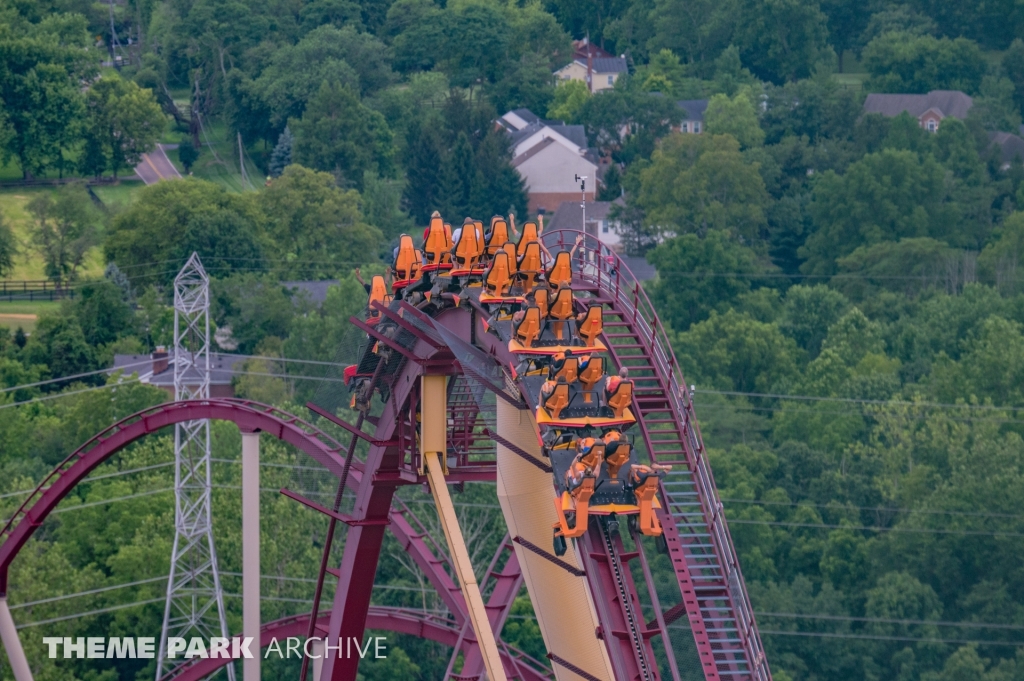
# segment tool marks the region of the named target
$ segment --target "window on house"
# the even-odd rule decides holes
[[[937,121],[933,119],[929,119],[926,123],[926,129],[930,132],[936,132],[938,126]]]
[[[685,133],[689,132],[688,127],[688,123],[684,121],[681,125],[681,132]]]
[[[609,228],[607,222],[603,221],[599,221],[599,223],[602,233],[607,233],[609,232]]]
[[[693,132],[696,133],[700,133],[700,122],[694,122],[693,125]]]
[[[613,75],[609,75],[608,78],[608,85],[613,85],[614,83],[614,77]]]

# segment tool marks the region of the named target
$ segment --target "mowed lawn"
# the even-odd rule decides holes
[[[20,327],[27,333],[31,334],[34,330],[40,315],[57,310],[62,303],[58,301],[32,301],[18,301],[12,302],[0,301],[0,327],[5,327],[13,331]]]
[[[31,188],[20,187],[0,189],[0,213],[12,228],[18,243],[19,252],[15,258],[14,271],[5,278],[12,280],[40,280],[46,278],[43,260],[32,246],[31,237],[32,219],[27,209],[27,204],[38,194],[55,191],[53,187]],[[101,249],[97,246],[90,250],[79,272],[79,277],[85,279],[101,277],[105,266]],[[117,186],[109,189],[119,189]]]

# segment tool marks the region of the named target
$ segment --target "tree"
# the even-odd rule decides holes
[[[136,320],[132,309],[119,287],[111,281],[86,282],[77,291],[77,295],[69,307],[77,320],[87,343],[92,346],[108,344],[135,331]]]
[[[234,270],[248,270],[261,261],[267,244],[262,214],[249,197],[229,193],[219,185],[193,178],[186,178],[180,181],[159,183],[142,189],[135,200],[125,210],[114,217],[104,244],[106,259],[117,263],[121,269],[157,262],[184,262],[193,251],[199,254],[208,270],[222,276]],[[172,266],[161,272],[153,283],[169,283],[178,269]]]
[[[344,184],[362,189],[363,174],[368,170],[386,174],[390,172],[393,153],[392,135],[382,115],[362,105],[355,93],[337,81],[325,82],[309,103],[301,119],[289,122],[295,134],[294,161],[310,168],[336,173]]]
[[[648,253],[648,260],[658,269],[658,279],[649,287],[650,295],[663,319],[677,329],[685,330],[693,324],[708,318],[712,310],[725,311],[741,294],[750,291],[757,275],[765,273],[767,269],[753,250],[740,244],[723,231],[711,230],[703,238],[689,234],[670,239]]]
[[[6,277],[13,271],[14,265],[14,260],[18,253],[17,239],[9,223],[6,219],[4,215],[0,212],[0,278]]]
[[[284,130],[279,137],[271,156],[269,168],[270,175],[273,177],[279,177],[287,166],[292,164],[294,138],[289,127],[286,126]]]
[[[323,279],[336,276],[337,272],[375,260],[379,245],[383,237],[379,229],[366,224],[360,209],[360,199],[357,191],[339,189],[331,174],[293,165],[285,169],[284,173],[259,195],[258,202],[267,217],[268,232],[278,250],[278,258],[283,260],[278,269],[280,276],[298,279]]]
[[[34,219],[31,236],[31,244],[43,259],[47,277],[56,282],[75,278],[88,250],[98,243],[98,231],[99,215],[93,206],[87,192],[81,185],[69,184],[62,187],[54,193],[39,194],[26,206]]]
[[[931,90],[961,90],[973,95],[979,91],[983,77],[988,69],[988,64],[977,44],[964,38],[951,39],[895,32],[881,35],[870,42],[863,50],[863,64],[870,75],[864,86],[870,91],[900,93],[925,93]]]
[[[807,351],[812,358],[817,355],[830,327],[840,318],[849,305],[849,301],[840,293],[824,285],[818,284],[813,286],[798,285],[790,288],[786,291],[780,328],[787,335],[795,340],[800,347]]]
[[[742,148],[758,147],[763,143],[765,135],[759,124],[755,107],[746,93],[741,92],[731,99],[727,95],[717,94],[711,97],[704,115],[706,133],[716,135],[727,134],[733,136],[740,144]]]
[[[634,78],[624,76],[617,79],[614,89],[602,91],[600,95],[588,98],[579,115],[579,120],[585,125],[588,139],[594,145],[611,154],[620,162],[628,163],[637,158],[649,158],[655,149],[658,140],[666,136],[683,119],[683,110],[670,98],[643,90]]]
[[[640,188],[635,198],[636,204],[645,211],[648,223],[677,234],[692,233],[704,234],[714,229],[727,230],[746,239],[758,239],[765,222],[765,208],[769,199],[756,164],[748,163],[740,152],[738,142],[730,135],[692,135],[674,134],[667,138],[653,156],[649,166],[640,171]]]
[[[809,3],[798,0],[741,0],[737,15],[738,24],[733,38],[744,64],[759,78],[777,83],[809,77],[817,64],[834,60],[835,55],[827,43],[827,20],[816,3]]]
[[[410,128],[406,147],[405,160],[406,173],[408,179],[405,191],[405,199],[411,214],[418,224],[424,225],[428,224],[430,215],[436,208],[439,197],[437,190],[437,179],[439,168],[439,161],[444,155],[443,143],[436,127],[415,122]]]
[[[870,18],[871,6],[867,3],[856,0],[823,0],[820,4],[821,10],[827,18],[827,23],[829,31],[829,42],[835,50],[838,58],[838,69],[841,74],[844,66],[843,61],[844,53],[851,50],[856,50],[862,44],[860,40]]]
[[[575,123],[590,94],[586,83],[576,80],[564,80],[555,88],[552,100],[547,110],[547,119],[560,120],[570,123]]]
[[[183,140],[178,147],[178,158],[187,173],[191,173],[191,168],[199,156],[199,150],[192,144],[191,140]]]
[[[1013,100],[1016,105],[1018,112],[1024,115],[1024,40],[1016,38],[1002,57],[1001,70],[1013,85]]]
[[[840,176],[829,170],[820,178],[814,188],[810,209],[817,231],[809,237],[799,254],[808,260],[801,268],[805,273],[827,274],[836,272],[835,259],[846,255],[860,246],[909,237],[928,236],[941,239],[951,227],[951,215],[943,200],[945,195],[944,170],[930,155],[922,160],[912,151],[886,149],[874,154],[869,154],[849,167],[845,175]]]
[[[142,154],[151,151],[162,133],[167,120],[151,91],[139,88],[135,83],[116,76],[107,76],[94,83],[86,93],[87,122],[86,134],[94,147],[101,148],[115,178],[122,168],[135,166],[140,162]]]
[[[645,46],[653,52],[664,49],[669,50],[680,56],[687,65],[692,65],[695,76],[707,78],[712,74],[711,63],[728,46],[735,27],[735,15],[739,11],[738,2],[716,2],[712,0],[701,0],[694,2],[683,0],[654,0],[649,16],[643,18],[651,24],[649,28],[653,33]]]

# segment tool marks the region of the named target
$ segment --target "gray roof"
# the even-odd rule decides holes
[[[703,121],[703,116],[708,104],[709,100],[705,99],[699,100],[683,100],[677,101],[677,105],[686,112],[686,119],[692,121]]]
[[[636,256],[620,255],[620,257],[631,272],[638,281],[646,281],[654,279],[657,273],[656,268],[651,264],[642,256]]]
[[[142,378],[143,382],[160,387],[174,387],[174,361],[172,356],[168,364],[168,368],[156,375],[152,375],[152,357],[148,355],[127,355],[117,354],[114,358],[114,364],[110,371],[122,370],[127,374],[137,373]],[[235,369],[248,359],[247,356],[218,353],[210,353],[210,379],[211,385],[227,385],[231,384]]]
[[[563,201],[553,215],[550,221],[546,223],[545,229],[554,231],[560,229],[579,230],[582,224],[582,213],[579,201]],[[593,221],[606,220],[613,202],[599,201],[587,201],[586,206],[586,213],[588,225],[588,232],[595,233],[596,227]]]
[[[1000,153],[1001,161],[1005,164],[1013,163],[1015,160],[1019,162],[1024,162],[1024,139],[1017,135],[1010,133],[1000,132],[990,133],[990,139],[992,143],[1000,147]]]
[[[538,116],[528,109],[524,108],[519,108],[511,111],[523,120],[528,124],[539,122],[542,119]]]
[[[626,59],[622,57],[612,57],[608,58],[592,58],[590,61],[593,72],[598,73],[620,73],[628,71],[628,67]],[[586,60],[577,60],[585,64]]]
[[[510,131],[509,134],[513,146],[524,140],[546,127],[556,133],[564,137],[583,150],[587,147],[587,140],[584,126],[580,125],[567,125],[560,123],[551,123],[539,120],[517,131]]]
[[[905,112],[914,117],[919,117],[930,109],[935,109],[944,117],[964,118],[973,105],[973,98],[960,91],[937,90],[924,94],[885,94],[873,93],[868,95],[864,103],[864,112],[869,113],[877,113],[890,118]]]
[[[553,138],[545,138],[526,151],[514,158],[511,165],[516,168],[535,156],[552,144],[558,144]]]

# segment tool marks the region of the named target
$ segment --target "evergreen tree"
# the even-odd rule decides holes
[[[179,144],[178,151],[179,160],[187,173],[190,173],[193,165],[198,158],[199,152],[197,148],[192,144],[191,140],[185,140]]]
[[[471,207],[470,203],[472,186],[475,173],[473,151],[466,133],[459,133],[454,144],[442,163],[437,184],[437,200],[442,216],[454,226],[470,215]]]
[[[408,134],[405,161],[407,180],[404,196],[409,212],[418,224],[426,225],[433,210],[438,209],[437,198],[437,188],[442,156],[442,150],[440,137],[435,127],[418,124],[411,125]]]
[[[292,151],[294,138],[288,126],[286,126],[272,152],[269,168],[272,177],[279,177],[283,172],[284,168],[292,163]]]
[[[603,184],[598,195],[598,199],[602,201],[614,201],[622,196],[622,177],[617,163],[612,163],[604,175],[603,180]]]

